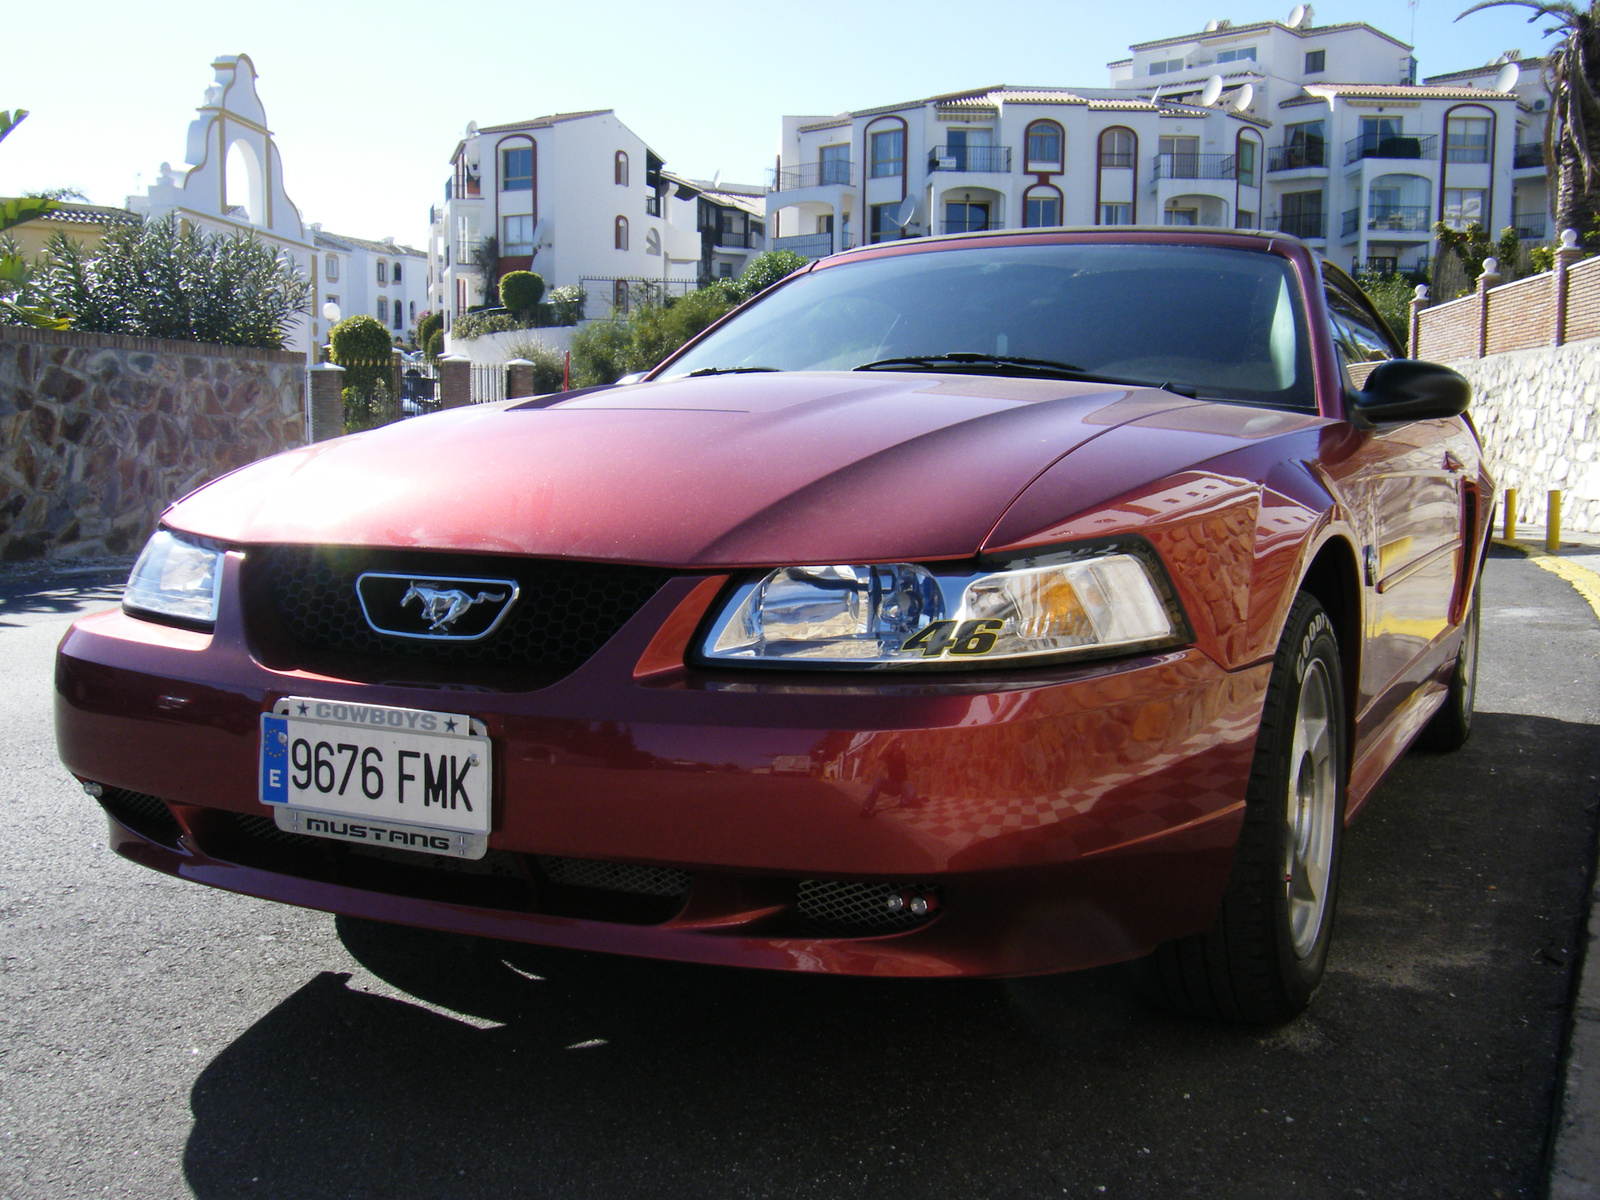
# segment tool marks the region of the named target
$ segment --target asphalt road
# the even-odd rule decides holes
[[[1527,561],[1497,554],[1486,577],[1480,720],[1465,750],[1405,759],[1351,832],[1331,971],[1309,1015],[1278,1031],[1250,1033],[1172,1018],[1142,1007],[1119,970],[1020,982],[882,982],[794,977],[606,958],[398,930],[233,896],[136,868],[106,851],[103,817],[55,761],[50,725],[51,652],[72,614],[115,599],[91,578],[0,583],[0,1182],[1,1197],[652,1197],[1112,1197],[1538,1197],[1600,798],[1600,622],[1567,585]]]

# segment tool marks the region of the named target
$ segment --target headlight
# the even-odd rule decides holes
[[[1136,552],[1115,549],[1033,560],[992,571],[932,568],[909,564],[794,567],[778,569],[739,588],[712,622],[699,650],[704,659],[716,662],[796,666],[871,666],[978,667],[1173,644],[1185,636],[1185,623],[1159,571]]]
[[[214,624],[217,616],[222,572],[222,552],[162,529],[150,539],[133,568],[123,595],[123,607],[136,615],[151,615],[202,624]]]

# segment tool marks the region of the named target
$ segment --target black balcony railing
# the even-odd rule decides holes
[[[952,146],[940,145],[933,148],[929,155],[928,166],[929,171],[958,171],[988,173],[1008,173],[1011,169],[1011,146]]]
[[[777,171],[770,191],[778,192],[810,187],[839,185],[848,186],[854,184],[852,164],[848,161],[832,160],[825,162],[806,164],[796,168],[788,168]]]
[[[1369,133],[1350,140],[1346,144],[1346,164],[1369,158],[1404,160],[1432,160],[1438,157],[1438,135],[1384,135]]]
[[[1542,167],[1544,163],[1544,149],[1542,143],[1522,143],[1515,146],[1513,156],[1513,168],[1518,169],[1536,167]]]
[[[1004,222],[997,218],[986,217],[979,215],[972,215],[964,219],[948,220],[941,222],[941,232],[947,234],[965,233],[1004,229]]]
[[[659,217],[661,215],[661,198],[657,195],[652,194],[645,197],[645,210],[647,215]]]
[[[1301,238],[1324,238],[1326,234],[1326,214],[1319,212],[1314,212],[1280,216],[1278,220],[1278,231]]]
[[[1234,155],[1175,152],[1158,154],[1155,158],[1154,179],[1234,179],[1237,175],[1237,161]]]
[[[1548,215],[1543,213],[1515,214],[1512,222],[1517,231],[1518,238],[1526,240],[1533,239],[1543,240],[1547,236],[1548,220]]]
[[[1426,254],[1413,259],[1403,259],[1399,256],[1370,256],[1365,261],[1365,270],[1381,274],[1390,274],[1399,272],[1427,274],[1432,261]]]
[[[1267,166],[1268,172],[1305,168],[1321,168],[1327,165],[1325,144],[1319,141],[1293,143],[1269,148]]]

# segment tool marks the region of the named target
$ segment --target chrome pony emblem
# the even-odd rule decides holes
[[[388,636],[436,641],[476,641],[488,636],[512,609],[520,591],[515,580],[487,578],[407,575],[369,572],[356,579],[356,592],[367,623],[374,631]]]
[[[402,609],[415,598],[422,605],[422,618],[430,622],[428,633],[445,633],[469,609],[476,604],[489,602],[498,603],[508,600],[508,595],[480,592],[474,597],[459,589],[442,590],[433,584],[413,581],[400,602]]]

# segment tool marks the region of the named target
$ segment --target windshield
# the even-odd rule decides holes
[[[1201,396],[1311,410],[1315,408],[1304,324],[1289,262],[1278,255],[1254,250],[1163,244],[1062,243],[1002,247],[979,242],[957,248],[841,263],[794,278],[666,366],[663,377],[730,370],[839,371],[862,368],[947,370],[1001,374],[1057,372],[1177,387]]]

